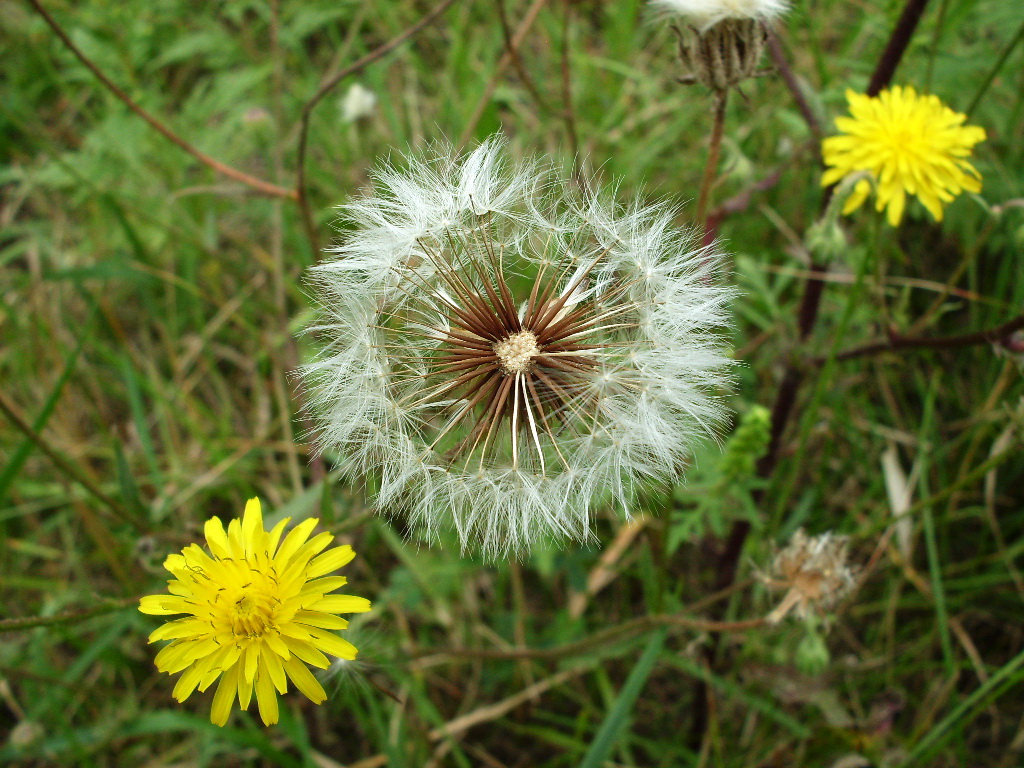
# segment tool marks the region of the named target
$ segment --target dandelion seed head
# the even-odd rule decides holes
[[[522,553],[541,537],[587,538],[594,506],[612,501],[628,511],[639,483],[676,479],[694,441],[716,430],[724,414],[718,393],[729,384],[728,363],[717,329],[726,324],[730,290],[722,284],[720,252],[695,246],[692,235],[673,226],[674,210],[664,206],[620,205],[588,182],[575,194],[543,164],[508,162],[503,141],[493,138],[465,157],[443,149],[427,159],[409,159],[404,172],[388,166],[376,175],[376,192],[344,207],[353,229],[330,261],[312,270],[323,317],[314,329],[325,344],[320,355],[302,369],[319,421],[318,447],[339,451],[346,473],[373,473],[381,479],[376,504],[387,511],[402,511],[429,538],[452,526],[464,548],[479,548],[487,557]]]

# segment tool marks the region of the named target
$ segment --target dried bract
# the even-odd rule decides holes
[[[758,67],[767,41],[769,25],[787,10],[787,4],[781,0],[652,0],[652,5],[658,13],[669,20],[681,22],[687,28],[685,32],[677,28],[681,61],[690,74],[687,80],[700,83],[714,91],[723,92],[758,74]]]

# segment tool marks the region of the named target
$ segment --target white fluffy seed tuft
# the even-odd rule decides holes
[[[404,171],[387,165],[375,175],[375,193],[345,205],[347,237],[334,251],[336,258],[311,270],[322,318],[312,329],[325,344],[316,359],[301,369],[318,422],[317,448],[340,453],[346,474],[379,477],[378,508],[407,515],[412,526],[431,538],[454,527],[464,549],[477,549],[486,557],[521,555],[543,538],[587,539],[595,507],[613,502],[628,514],[640,484],[677,481],[695,442],[720,428],[730,365],[717,331],[728,322],[727,306],[733,292],[722,283],[722,257],[716,246],[702,247],[672,223],[677,211],[665,206],[619,205],[587,183],[577,194],[540,163],[510,163],[502,138],[493,138],[465,157],[443,149],[424,159],[407,158]]]
[[[651,5],[657,13],[667,18],[679,19],[702,30],[729,19],[771,22],[781,17],[789,8],[789,0],[651,0]]]

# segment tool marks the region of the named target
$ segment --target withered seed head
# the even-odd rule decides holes
[[[853,588],[855,581],[855,570],[847,563],[849,538],[845,536],[837,536],[829,532],[810,538],[800,528],[792,537],[788,545],[775,556],[770,574],[762,575],[762,580],[773,589],[786,589],[787,593],[779,605],[769,614],[768,619],[771,623],[777,623],[794,609],[802,616],[807,616],[813,610],[823,611],[841,599]]]
[[[755,19],[726,19],[704,30],[690,27],[688,33],[679,33],[679,50],[681,60],[696,81],[715,91],[722,91],[736,86],[744,80],[755,75],[767,41],[767,28],[762,21]]]

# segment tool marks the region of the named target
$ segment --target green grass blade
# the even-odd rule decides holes
[[[599,768],[607,759],[627,724],[628,717],[652,670],[663,647],[667,632],[663,629],[654,633],[648,642],[603,721],[579,768]]]
[[[983,706],[989,703],[985,700],[998,686],[997,697],[1011,688],[1019,684],[1024,675],[1024,651],[1012,659],[969,696],[923,737],[910,753],[905,764],[907,766],[913,765],[943,745],[955,733],[957,725],[965,726],[973,719],[973,715],[967,716],[968,712],[976,712]]]

